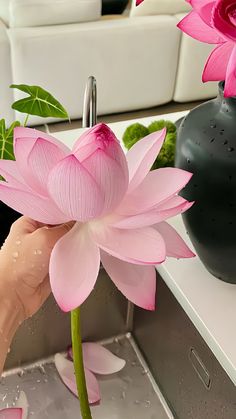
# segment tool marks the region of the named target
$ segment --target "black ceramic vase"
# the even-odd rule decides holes
[[[10,208],[2,202],[0,200],[0,247],[1,247],[5,240],[10,230],[10,228],[12,224],[15,220],[21,216],[20,214]]]
[[[197,107],[190,112],[179,127],[176,152],[176,166],[189,171],[193,173],[193,178],[181,194],[187,199],[196,201],[193,207],[182,216],[188,233],[197,253],[207,269],[216,277],[230,283],[236,283],[236,97],[224,98],[223,94],[224,82],[219,82],[219,94],[217,98],[209,101]]]
[[[102,0],[102,15],[113,14],[122,14],[127,6],[129,1],[130,0]]]

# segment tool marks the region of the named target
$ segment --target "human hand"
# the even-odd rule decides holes
[[[37,311],[48,297],[50,293],[50,286],[48,274],[50,254],[55,244],[64,234],[68,232],[73,225],[73,222],[55,227],[47,227],[26,217],[20,217],[12,226],[9,235],[4,244],[0,252],[0,289],[2,293],[8,301],[12,301],[14,306],[17,306],[22,321],[31,316]]]

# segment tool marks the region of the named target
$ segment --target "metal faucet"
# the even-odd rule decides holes
[[[84,98],[83,115],[82,127],[85,128],[94,126],[97,122],[97,92],[96,81],[95,77],[91,76],[88,79],[85,90]]]

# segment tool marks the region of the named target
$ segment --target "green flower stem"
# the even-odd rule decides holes
[[[26,127],[29,117],[29,114],[27,114],[24,122],[24,127]]]
[[[81,338],[80,315],[80,308],[71,311],[71,326],[72,344],[74,364],[76,380],[77,387],[80,404],[81,414],[83,419],[92,419],[88,398],[83,361],[82,342]]]

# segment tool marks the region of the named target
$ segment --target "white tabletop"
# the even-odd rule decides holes
[[[199,332],[210,348],[235,385],[236,385],[236,285],[228,284],[221,281],[213,277],[205,268],[198,257],[192,259],[178,260],[169,258],[163,265],[157,267],[158,271]],[[119,139],[121,139],[125,129],[133,122],[139,122],[147,125],[154,120],[165,119],[175,121],[185,115],[186,111],[177,113],[115,123],[109,125],[113,130]],[[53,134],[56,137],[71,146],[81,133],[81,130],[76,130],[66,131]],[[180,233],[183,238],[191,245],[188,237],[185,232],[181,216],[173,218],[171,223]]]

